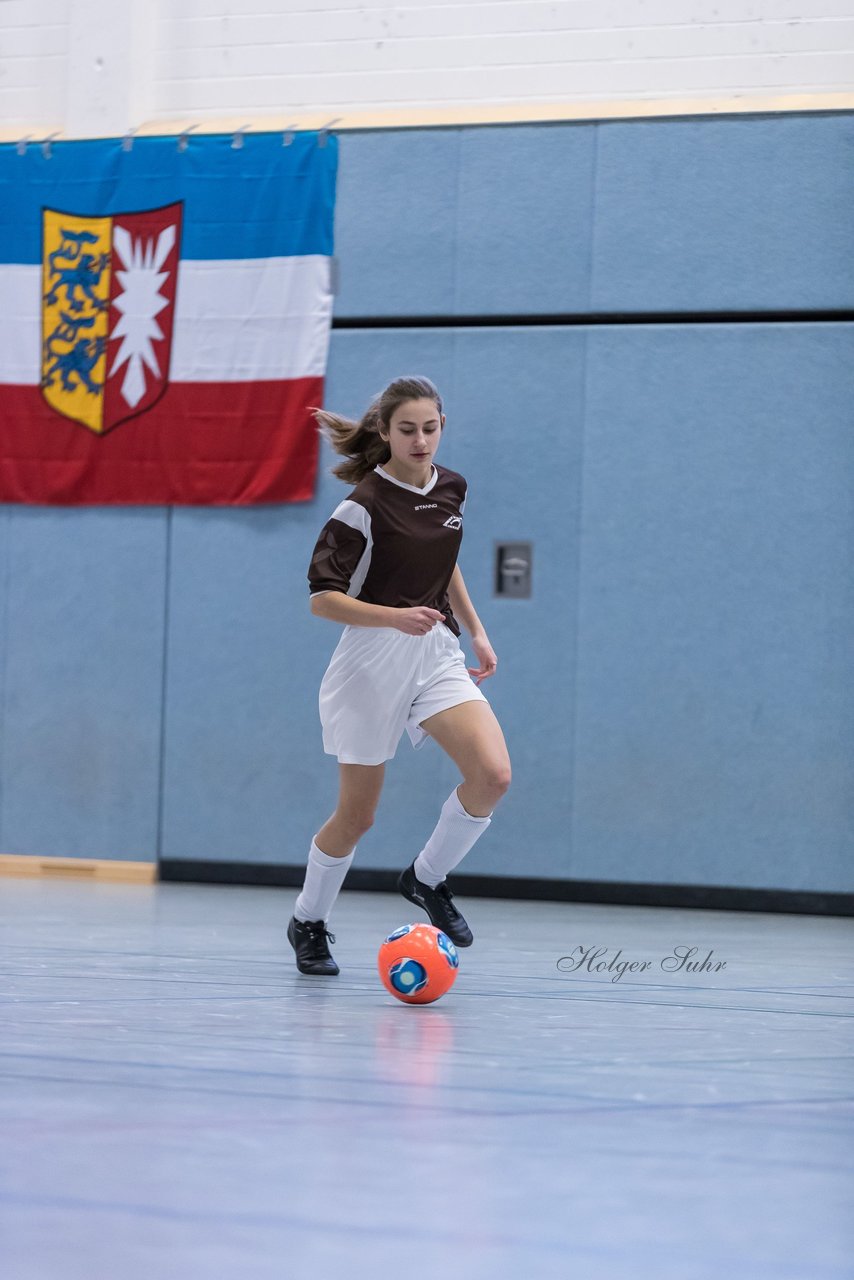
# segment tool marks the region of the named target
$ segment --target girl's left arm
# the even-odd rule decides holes
[[[484,627],[477,614],[469,596],[458,563],[454,569],[448,588],[448,596],[454,615],[468,631],[471,637],[472,646],[480,663],[480,668],[468,668],[478,685],[485,678],[494,674],[497,666],[497,657],[489,642]]]

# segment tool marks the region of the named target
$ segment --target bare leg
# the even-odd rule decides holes
[[[372,827],[385,776],[385,764],[367,765],[339,764],[340,789],[337,807],[333,814],[315,835],[315,843],[322,852],[334,857],[345,857],[352,851],[358,840]]]
[[[480,701],[469,701],[440,712],[421,722],[421,727],[432,736],[460,768],[464,778],[457,791],[460,801],[470,815],[480,817],[489,815],[510,786],[511,766],[506,744],[500,725],[490,705]]]
[[[295,951],[298,970],[304,973],[326,976],[336,975],[340,971],[329,950],[328,942],[335,939],[325,926],[351,863],[353,850],[361,835],[370,828],[383,783],[384,765],[374,766],[342,765],[340,769],[340,792],[338,806],[312,842],[302,889],[294,905],[294,915],[288,926],[288,938]]]
[[[404,896],[427,911],[434,926],[442,930],[459,946],[470,946],[474,937],[467,923],[452,901],[453,896],[444,881],[490,825],[492,810],[510,785],[510,762],[501,729],[489,704],[481,701],[469,701],[437,713],[421,722],[421,727],[437,740],[463,773],[463,781],[445,801],[435,828],[410,868],[403,872],[398,884]]]

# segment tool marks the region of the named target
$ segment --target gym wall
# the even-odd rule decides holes
[[[489,834],[465,863],[468,875],[840,894],[854,891],[851,796],[854,701],[848,670],[854,606],[850,588],[850,480],[854,439],[854,112],[772,112],[676,118],[342,128],[335,246],[340,270],[325,403],[355,415],[393,375],[425,371],[444,391],[448,422],[438,461],[464,473],[471,485],[460,567],[499,656],[501,673],[483,686],[506,730],[515,778]],[[305,571],[318,530],[347,489],[328,473],[334,459],[324,444],[317,495],[310,504],[241,510],[0,508],[0,854],[303,867],[309,841],[333,807],[338,765],[322,752],[316,690],[340,628],[309,614]],[[416,753],[404,738],[391,765],[375,828],[359,844],[358,867],[397,868],[424,842],[458,773],[433,743]],[[494,543],[533,542],[533,594],[527,601],[494,596]],[[200,37],[184,76],[212,112],[228,108]],[[223,27],[212,6],[180,5],[158,30]],[[58,39],[72,4],[51,5]],[[661,95],[656,59],[644,84]],[[159,96],[152,114],[178,108]],[[835,16],[822,4],[826,35]]]
[[[702,98],[735,101],[758,96],[850,94],[854,79],[854,14],[849,0],[484,0],[450,5],[444,0],[271,0],[240,5],[229,0],[4,0],[0,6],[0,130],[41,135],[58,130],[75,137],[117,132],[153,121],[169,128],[234,114],[238,125],[279,112],[397,112],[433,108],[459,116],[460,109],[564,106]]]

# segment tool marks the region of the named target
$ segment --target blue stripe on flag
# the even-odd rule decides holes
[[[333,253],[333,229],[338,146],[335,135],[327,135],[325,147],[318,146],[318,132],[296,133],[287,147],[280,132],[243,135],[243,147],[232,147],[233,134],[188,137],[185,151],[179,151],[176,138],[137,138],[127,152],[118,138],[53,143],[48,157],[37,143],[29,143],[24,155],[19,155],[15,144],[0,144],[0,263],[41,263],[41,227],[43,206],[85,216],[101,216],[163,206],[185,200],[181,256],[185,259],[238,259]]]

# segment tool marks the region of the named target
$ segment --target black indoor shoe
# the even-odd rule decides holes
[[[339,968],[329,950],[328,941],[335,942],[335,937],[327,930],[324,920],[304,922],[292,917],[287,927],[287,936],[296,953],[296,963],[300,972],[308,974],[333,976],[339,973]]]
[[[397,885],[399,890],[405,898],[426,911],[432,924],[446,934],[454,944],[460,947],[467,947],[473,943],[473,935],[465,919],[452,902],[452,894],[446,882],[442,881],[434,889],[415,878],[414,863],[399,875]]]

